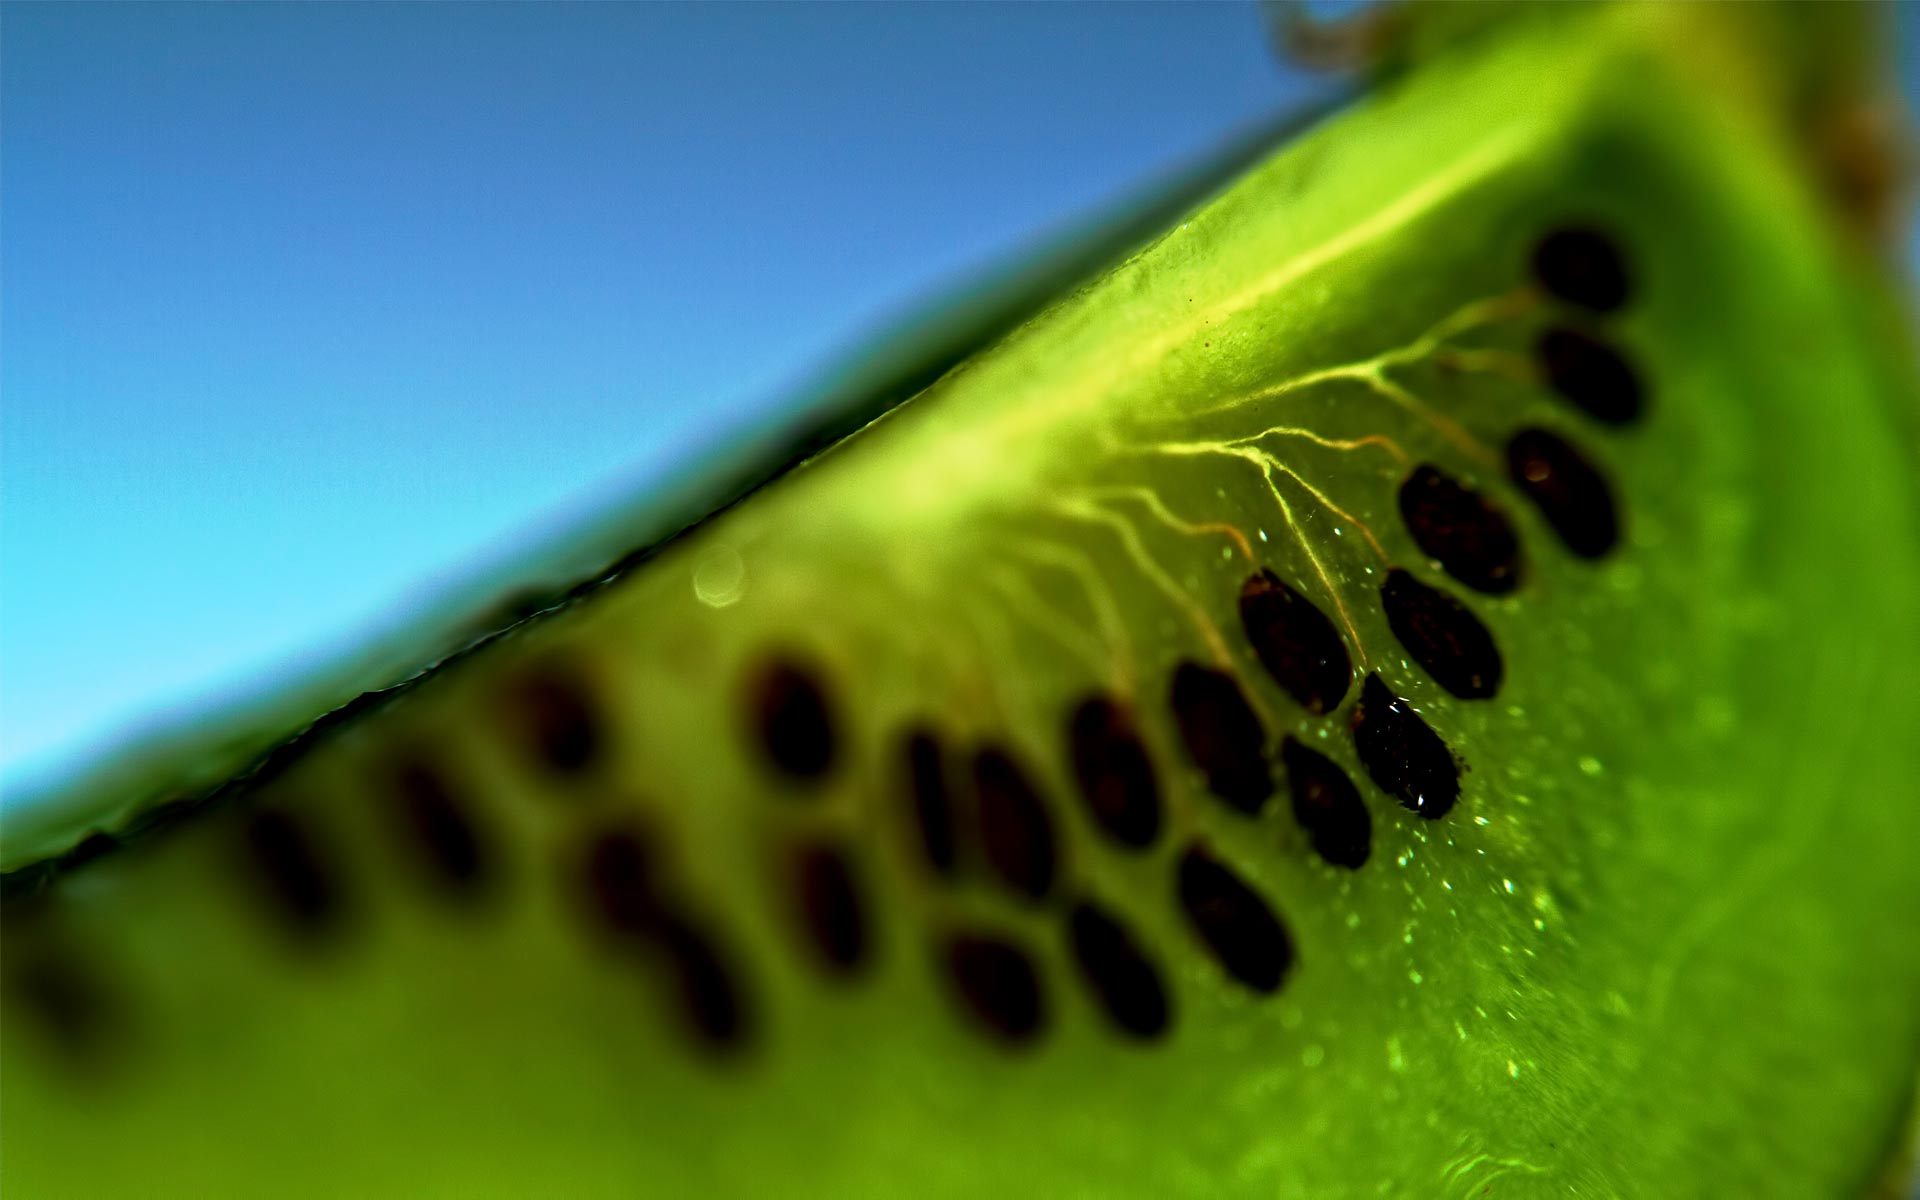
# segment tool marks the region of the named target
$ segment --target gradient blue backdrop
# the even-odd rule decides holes
[[[8,5],[3,15],[4,213],[4,524],[0,526],[0,762],[41,766],[161,703],[219,691],[382,623],[434,578],[524,534],[537,515],[654,478],[725,429],[772,410],[809,369],[907,303],[1208,149],[1309,86],[1273,68],[1254,7],[163,6]]]
[[[997,261],[1326,86],[1275,67],[1251,3],[1176,6],[14,5],[0,14],[0,189],[0,351],[0,765],[17,783],[101,742],[132,718],[284,670],[392,618],[437,578],[529,535],[539,516],[647,484],[727,429],[776,412],[790,386],[873,325],[956,276]]]

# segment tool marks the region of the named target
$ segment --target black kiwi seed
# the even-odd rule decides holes
[[[753,690],[752,713],[759,742],[769,761],[784,775],[805,782],[818,781],[832,768],[837,748],[834,724],[825,692],[813,672],[795,662],[779,659],[760,671]]]
[[[1351,683],[1352,669],[1348,650],[1330,619],[1306,598],[1278,578],[1271,570],[1262,569],[1243,582],[1239,599],[1239,611],[1246,636],[1275,682],[1309,713],[1323,714],[1339,707]]]
[[[1161,802],[1151,759],[1128,713],[1106,697],[1094,696],[1077,705],[1069,721],[1068,740],[1069,755],[1080,794],[1095,823],[1122,845],[1139,848],[1151,845],[1161,826]]]
[[[1278,989],[1295,956],[1288,934],[1268,905],[1227,866],[1196,847],[1185,853],[1178,867],[1177,891],[1179,903],[1195,933],[1229,975],[1262,994]]]
[[[1460,792],[1459,765],[1440,737],[1405,701],[1386,687],[1377,674],[1370,674],[1363,684],[1361,698],[1352,718],[1353,732],[1357,755],[1376,785],[1407,808],[1430,820],[1442,817],[1455,805]]]
[[[1171,690],[1171,705],[1184,746],[1190,758],[1206,777],[1210,791],[1236,809],[1249,814],[1257,813],[1272,793],[1271,769],[1265,749],[1265,732],[1236,681],[1226,673],[1185,661],[1175,669]]]
[[[1356,786],[1335,762],[1291,736],[1282,743],[1281,758],[1286,771],[1293,813],[1317,853],[1330,864],[1357,870],[1370,857],[1370,818]]]
[[[746,1041],[750,1033],[750,1013],[741,992],[713,943],[694,924],[679,916],[670,917],[659,929],[659,943],[673,976],[683,1012],[693,1031],[709,1049],[719,1050],[733,1049]]]
[[[981,853],[989,869],[1015,894],[1033,901],[1044,898],[1051,890],[1056,872],[1056,840],[1050,820],[1035,788],[1009,754],[990,746],[976,754],[973,765],[975,800]]]
[[[441,891],[454,898],[471,899],[485,891],[491,864],[475,828],[439,772],[423,761],[402,762],[394,774],[404,838]]]
[[[1004,1042],[1016,1046],[1030,1041],[1043,1030],[1047,1015],[1038,976],[1028,955],[1014,944],[987,936],[962,934],[949,937],[943,949],[943,966],[967,1014]]]
[[[556,775],[576,775],[590,768],[600,756],[604,740],[592,699],[582,678],[550,663],[520,679],[509,697],[510,707],[535,760]]]
[[[618,947],[661,963],[669,971],[682,1014],[692,1031],[707,1048],[718,1051],[732,1049],[746,1040],[751,1032],[751,1012],[714,941],[662,895],[653,874],[650,848],[639,833],[631,829],[608,829],[591,837],[580,860],[579,894],[594,925]]]
[[[247,816],[241,836],[251,875],[262,896],[286,932],[302,939],[315,939],[336,931],[343,921],[344,905],[338,885],[303,824],[290,813],[278,808],[258,808]]]
[[[946,774],[945,757],[938,738],[927,730],[915,730],[906,735],[905,754],[914,823],[926,861],[938,874],[952,876],[957,863],[957,837],[955,812]]]
[[[1545,429],[1531,428],[1518,431],[1507,444],[1508,473],[1517,487],[1529,498],[1569,551],[1581,558],[1598,559],[1612,550],[1619,540],[1619,523],[1611,490],[1599,472],[1568,442]]]
[[[1619,309],[1629,299],[1631,284],[1619,248],[1612,238],[1594,228],[1568,227],[1555,230],[1542,239],[1532,256],[1535,280],[1550,294],[1567,303],[1601,314]]]
[[[1112,915],[1092,903],[1082,902],[1076,906],[1069,917],[1069,937],[1076,966],[1115,1026],[1138,1038],[1154,1038],[1165,1032],[1169,1022],[1169,1002],[1158,971],[1148,961],[1124,926]]]
[[[1561,396],[1594,419],[1613,426],[1629,423],[1640,417],[1645,402],[1640,377],[1620,352],[1593,335],[1563,326],[1546,329],[1537,343],[1537,352],[1549,385]]]
[[[1521,578],[1519,540],[1508,517],[1478,492],[1466,487],[1430,464],[1420,464],[1399,488],[1398,501],[1403,520],[1415,544],[1457,581],[1486,594],[1505,594],[1515,590]]]
[[[28,1016],[59,1054],[74,1067],[98,1065],[117,1040],[124,1013],[95,971],[87,969],[77,955],[55,953],[45,947],[25,948],[9,946],[5,963],[6,1001]]]
[[[828,968],[838,974],[850,974],[865,962],[868,946],[866,920],[852,870],[841,853],[826,845],[803,847],[795,857],[793,872],[798,911],[813,949]]]
[[[1413,659],[1450,693],[1464,699],[1484,699],[1495,695],[1503,677],[1503,662],[1489,631],[1470,610],[1446,592],[1423,583],[1407,571],[1397,568],[1390,570],[1381,590],[1383,607],[1392,632]]]
[[[652,875],[649,849],[639,834],[625,829],[605,831],[595,836],[588,845],[581,864],[581,897],[593,921],[605,932],[623,941],[650,940],[668,921]]]

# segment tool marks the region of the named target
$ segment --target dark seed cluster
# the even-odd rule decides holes
[[[1017,896],[1038,903],[1060,891],[1056,836],[1040,791],[1006,750],[985,747],[972,760],[973,829],[962,838],[938,740],[924,729],[907,737],[909,792],[922,852],[936,874],[952,875],[968,842],[990,877]],[[1546,382],[1579,411],[1606,426],[1628,425],[1643,415],[1644,387],[1625,355],[1594,331],[1591,322],[1624,306],[1634,290],[1622,257],[1610,238],[1591,228],[1568,228],[1543,238],[1533,258],[1535,277],[1545,294],[1584,313],[1581,322],[1552,325],[1535,344]],[[1520,532],[1496,499],[1430,463],[1420,463],[1400,483],[1397,506],[1411,539],[1432,564],[1460,585],[1484,596],[1511,596],[1525,581]],[[1258,815],[1275,789],[1270,743],[1259,715],[1231,672],[1186,661],[1175,666],[1167,699],[1181,747],[1214,795],[1237,812]],[[1308,715],[1323,716],[1342,707],[1351,689],[1354,662],[1339,629],[1319,606],[1269,568],[1245,579],[1236,600],[1247,644],[1276,685]],[[1090,823],[1123,849],[1151,847],[1164,821],[1152,759],[1130,713],[1117,700],[1095,694],[1067,715],[1066,758]],[[1260,993],[1279,988],[1295,957],[1283,922],[1253,888],[1210,852],[1191,845],[1178,861],[1175,899],[1197,941],[1230,977]],[[1462,765],[1426,719],[1375,672],[1366,676],[1348,722],[1355,757],[1374,785],[1423,819],[1442,819],[1460,800]],[[1506,667],[1492,631],[1461,598],[1398,567],[1389,569],[1378,595],[1388,627],[1414,663],[1454,698],[1479,701],[1498,694]],[[1599,558],[1618,542],[1618,524],[1611,493],[1600,473],[1563,436],[1529,427],[1508,441],[1509,479],[1575,555]],[[1169,998],[1158,972],[1115,914],[1083,898],[1066,912],[1068,947],[1082,980],[1119,1031],[1141,1037],[1157,1037],[1169,1021]],[[1353,777],[1327,751],[1288,735],[1277,746],[1292,815],[1318,857],[1334,867],[1357,871],[1371,856],[1372,819]],[[949,939],[943,961],[964,1006],[984,1027],[1013,1043],[1039,1033],[1046,1011],[1039,976],[1025,950],[998,938],[968,934]]]
[[[707,1046],[719,1051],[743,1045],[751,1030],[745,999],[709,934],[669,899],[654,877],[649,847],[639,833],[621,828],[600,833],[588,843],[581,867],[582,900],[590,917],[615,947],[662,963],[668,971],[688,1028]]]
[[[1535,279],[1550,296],[1586,313],[1581,321],[1552,325],[1541,334],[1535,348],[1543,376],[1552,390],[1581,415],[1610,427],[1630,426],[1644,415],[1647,389],[1627,356],[1594,322],[1624,307],[1634,292],[1620,249],[1603,233],[1588,227],[1557,230],[1543,239],[1534,256]],[[1515,434],[1506,446],[1509,479],[1536,508],[1568,550],[1580,558],[1597,559],[1612,550],[1620,537],[1617,506],[1604,476],[1581,451],[1563,437],[1543,428],[1526,428]]]
[[[898,733],[892,768],[915,852],[931,879],[949,881],[977,872],[1000,890],[1061,922],[1069,963],[1087,995],[1119,1035],[1151,1041],[1171,1028],[1174,1000],[1153,955],[1116,910],[1076,891],[1048,799],[1012,748],[993,742],[953,750],[926,721]],[[1320,860],[1344,871],[1361,869],[1371,857],[1372,817],[1333,740],[1286,734],[1275,744],[1233,673],[1184,660],[1173,667],[1166,700],[1179,745],[1215,797],[1240,814],[1259,815],[1275,789],[1275,751],[1293,819]],[[695,1039],[714,1050],[748,1043],[754,1014],[721,935],[661,885],[650,840],[635,828],[602,828],[568,866],[578,910],[605,945],[660,966]],[[1591,227],[1557,229],[1538,244],[1531,265],[1541,292],[1578,312],[1547,327],[1534,345],[1544,381],[1580,415],[1610,427],[1630,426],[1644,415],[1647,391],[1629,359],[1598,327],[1633,297],[1633,279],[1611,238]],[[1149,851],[1167,826],[1160,781],[1136,712],[1118,697],[1091,693],[1064,713],[1064,756],[1084,819],[1123,852]],[[1421,462],[1398,485],[1398,510],[1412,541],[1435,569],[1486,598],[1514,595],[1528,578],[1518,528],[1490,493]],[[1277,991],[1295,965],[1295,946],[1280,915],[1231,865],[1197,841],[1179,850],[1170,900],[1195,942],[1227,978],[1259,994]],[[1247,646],[1278,688],[1311,718],[1336,713],[1353,690],[1353,648],[1318,603],[1264,566],[1243,580],[1235,599]],[[498,888],[501,854],[484,823],[431,758],[417,753],[392,765],[387,783],[395,837],[433,889],[467,902]],[[1377,671],[1366,674],[1346,724],[1356,762],[1379,790],[1425,820],[1441,819],[1460,801],[1462,765],[1432,726]],[[315,944],[344,924],[350,908],[342,877],[300,817],[281,806],[250,809],[238,827],[244,869],[264,912],[294,940]],[[842,763],[842,736],[829,690],[809,663],[775,655],[747,677],[744,709],[748,736],[761,764],[804,796],[817,791]],[[1393,566],[1377,593],[1386,624],[1411,661],[1456,699],[1483,700],[1499,692],[1506,668],[1491,630],[1460,597]],[[800,951],[826,976],[853,980],[874,960],[876,939],[857,857],[818,835],[799,839],[786,851],[782,896]],[[1619,544],[1620,518],[1606,477],[1564,434],[1527,426],[1506,442],[1508,481],[1575,557],[1598,559]],[[934,960],[968,1022],[1008,1045],[1026,1045],[1045,1032],[1051,1008],[1031,950],[1005,934],[956,927],[937,937]],[[534,769],[561,780],[586,781],[609,752],[609,732],[587,677],[551,663],[512,682],[504,697],[512,740]],[[105,1011],[73,972],[37,961],[11,977],[8,992],[42,1013],[54,1040],[85,1044]]]
[[[1007,746],[989,743],[954,757],[930,724],[899,734],[901,792],[916,854],[934,879],[953,879],[975,870],[1011,897],[1061,915],[1070,962],[1090,997],[1121,1035],[1160,1038],[1172,1022],[1172,997],[1153,959],[1114,910],[1073,892],[1064,876],[1060,834],[1036,778]],[[1610,427],[1631,424],[1644,412],[1644,388],[1627,358],[1593,329],[1592,321],[1620,309],[1632,295],[1631,278],[1613,241],[1593,228],[1568,228],[1542,239],[1532,262],[1542,292],[1583,315],[1547,328],[1535,345],[1547,383],[1579,412]],[[600,924],[623,939],[651,941],[673,960],[692,1026],[711,1040],[732,1040],[745,1025],[744,1006],[712,943],[660,901],[638,839],[615,833],[598,843],[584,874]],[[1160,837],[1166,818],[1152,755],[1130,708],[1114,697],[1093,693],[1065,713],[1064,757],[1088,824],[1124,851],[1146,850]],[[1512,596],[1526,580],[1519,530],[1496,499],[1432,463],[1419,463],[1400,483],[1396,501],[1408,535],[1433,566],[1469,591],[1492,597]],[[1259,814],[1274,791],[1274,746],[1240,682],[1229,671],[1185,660],[1174,667],[1167,701],[1180,746],[1214,795],[1237,813]],[[1262,567],[1243,581],[1236,602],[1247,645],[1280,690],[1311,717],[1330,715],[1346,703],[1355,675],[1351,649],[1324,609],[1272,570]],[[1196,843],[1178,857],[1172,899],[1195,940],[1227,977],[1258,993],[1278,990],[1295,963],[1295,947],[1280,916],[1230,865]],[[1347,724],[1357,762],[1377,788],[1423,819],[1442,819],[1461,798],[1461,764],[1426,719],[1375,672],[1366,675]],[[1451,695],[1467,701],[1496,696],[1506,668],[1491,630],[1459,596],[1396,566],[1378,589],[1382,614],[1409,659]],[[1050,1017],[1043,977],[1030,950],[1003,934],[957,928],[940,939],[936,960],[967,1020],[1009,1046],[1027,1044],[1043,1033]],[[1610,491],[1600,473],[1562,435],[1527,427],[1507,443],[1509,480],[1578,557],[1599,557],[1617,544],[1619,527]],[[817,785],[835,768],[839,737],[826,687],[804,663],[772,659],[753,677],[748,708],[753,741],[774,772],[801,785]],[[1327,747],[1289,734],[1276,747],[1293,818],[1317,856],[1332,867],[1357,871],[1371,855],[1372,819],[1358,785]],[[870,958],[872,938],[854,864],[833,845],[809,842],[792,854],[790,894],[801,942],[825,972],[850,976]],[[406,788],[427,856],[452,879],[483,871],[484,851],[434,788],[416,778]],[[595,744],[591,716],[562,700],[548,700],[547,744]]]

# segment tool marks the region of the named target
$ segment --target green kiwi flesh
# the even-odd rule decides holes
[[[1884,329],[1866,265],[1808,179],[1773,82],[1796,70],[1762,10],[1605,8],[1522,14],[1478,30],[1270,157],[1114,266],[896,407],[591,590],[301,738],[181,820],[119,844],[8,846],[0,1181],[10,1195],[1539,1195],[1804,1196],[1860,1193],[1898,1150],[1920,1050],[1920,880],[1908,848],[1920,807],[1920,499],[1915,492],[1910,349]],[[1471,587],[1410,530],[1400,493],[1422,463],[1486,500],[1517,537],[1507,576]],[[1249,583],[1266,571],[1320,613],[1352,664],[1333,695],[1281,682],[1241,611]],[[1430,731],[1459,770],[1457,798],[1395,796],[1363,734],[1370,678]],[[1641,412],[1583,408],[1542,359],[1549,330],[1619,355],[1642,385]],[[1616,538],[1594,533],[1592,503],[1542,498],[1514,443],[1541,429],[1592,467],[1619,515]],[[1365,812],[1365,851],[1289,798],[1321,771],[1350,782]],[[1467,608],[1495,650],[1422,642],[1415,599],[1435,589]],[[1537,265],[1568,230],[1618,253],[1625,289]],[[1153,794],[1152,822],[1088,803],[1084,754],[1109,766],[1109,801]],[[929,850],[920,806],[936,779],[956,814],[951,857]],[[1256,728],[1203,695],[1240,694]]]

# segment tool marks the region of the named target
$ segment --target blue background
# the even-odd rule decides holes
[[[321,661],[480,564],[659,478],[730,430],[767,422],[813,369],[943,283],[1009,257],[1329,86],[1276,66],[1254,5],[826,6],[12,5],[0,17],[0,259],[0,766],[13,782],[54,771],[133,721]]]

